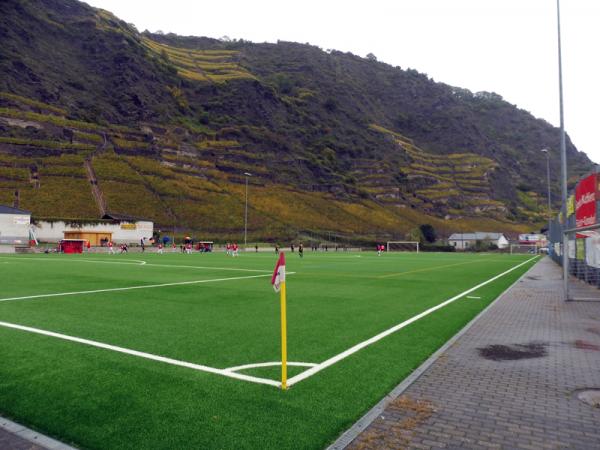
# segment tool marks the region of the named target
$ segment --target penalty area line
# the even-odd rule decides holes
[[[369,339],[357,344],[345,351],[336,355],[317,365],[287,380],[288,387],[308,378],[370,345],[377,342],[386,337],[428,315],[469,294],[486,285],[498,279],[537,258],[537,255],[527,260],[455,296],[411,318],[384,331]]]
[[[77,263],[81,262],[90,263],[111,264],[124,265],[134,265],[138,266],[145,265],[147,261],[131,259],[127,261],[106,261],[90,259],[82,259],[50,258],[26,257],[13,257],[15,256],[8,257],[4,256],[0,256],[0,258],[8,259],[11,258],[15,261],[33,261],[58,262]]]
[[[129,355],[177,366],[236,379],[261,384],[280,387],[280,382],[268,379],[237,373],[230,370],[225,370],[199,364],[192,363],[140,351],[125,348],[109,344],[54,332],[7,322],[0,321],[0,326],[8,328],[73,342],[94,347]]]
[[[0,302],[54,297],[78,295],[123,291],[141,289],[147,289],[164,287],[186,285],[190,285],[206,283],[229,281],[258,278],[271,277],[270,273],[261,275],[252,275],[236,277],[220,278],[216,279],[198,280],[155,284],[103,289],[80,291],[65,292],[61,293],[42,294],[18,297],[0,298]]]
[[[81,259],[77,257],[73,259],[61,258],[49,258],[27,257],[12,257],[0,256],[0,258],[9,259],[11,258],[16,261],[34,261],[57,262],[77,263],[81,262],[104,264],[130,265],[152,267],[177,268],[184,268],[208,270],[235,271],[244,272],[267,273],[271,273],[271,270],[259,269],[253,269],[230,267],[199,266],[185,265],[149,263],[143,260],[132,259],[125,261],[107,261],[92,259]]]

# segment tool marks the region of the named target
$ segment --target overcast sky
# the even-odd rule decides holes
[[[559,126],[556,13],[556,0],[311,0],[298,1],[254,0],[202,1],[168,0],[88,0],[88,4],[108,10],[141,30],[171,32],[182,35],[241,38],[255,42],[272,42],[282,40],[313,44],[325,49],[347,51],[363,56],[373,52],[380,61],[426,73],[436,81],[477,91],[492,91],[501,95],[508,101],[555,125]],[[600,123],[597,111],[600,106],[600,0],[562,0],[561,5],[565,115],[566,129],[577,148],[587,153],[594,162],[600,163],[600,145],[595,135]],[[555,148],[550,149],[559,154],[559,136]]]

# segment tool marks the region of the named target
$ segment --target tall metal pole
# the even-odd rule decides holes
[[[549,150],[547,149],[540,150],[546,154],[547,164],[547,198],[548,206],[547,210],[548,220],[548,243],[550,239],[551,214],[551,201],[550,178],[550,173],[549,154]]]
[[[245,181],[246,181],[245,186],[246,187],[245,192],[245,216],[244,235],[244,247],[246,250],[247,244],[247,232],[248,210],[248,177],[252,175],[251,174],[246,172],[244,174],[246,178]]]
[[[564,120],[563,86],[562,79],[562,65],[561,42],[560,11],[560,0],[557,0],[557,19],[558,41],[559,90],[560,112],[560,142],[561,164],[562,198],[562,207],[563,219],[566,225],[567,218],[567,170],[566,147]],[[568,265],[569,261],[568,254],[568,235],[563,233],[563,250],[562,254],[563,272],[563,287],[565,300],[569,300],[568,283]]]

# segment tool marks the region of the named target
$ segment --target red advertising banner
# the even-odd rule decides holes
[[[575,213],[576,217],[576,227],[578,228],[596,224],[596,174],[592,174],[579,182],[576,188],[575,197],[576,209]]]

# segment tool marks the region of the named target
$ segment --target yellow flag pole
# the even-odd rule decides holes
[[[282,357],[281,366],[282,370],[281,375],[281,389],[286,391],[287,387],[287,329],[286,306],[286,284],[284,280],[281,284],[280,292],[281,314],[281,345]]]

